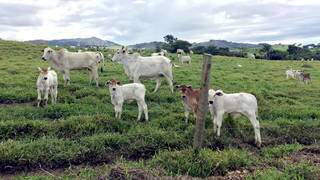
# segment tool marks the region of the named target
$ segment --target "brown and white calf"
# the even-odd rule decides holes
[[[48,68],[42,68],[38,67],[39,72],[40,72],[38,77],[36,85],[37,85],[37,91],[38,95],[37,100],[38,101],[37,105],[39,108],[42,99],[42,97],[44,101],[44,105],[47,105],[48,97],[48,96],[50,92],[51,100],[52,104],[55,104],[57,100],[57,96],[58,90],[57,91],[58,86],[58,82],[57,75],[55,71],[50,69],[50,67]]]
[[[110,94],[111,98],[111,101],[114,106],[115,113],[115,117],[121,119],[122,109],[123,104],[125,100],[136,100],[138,105],[139,111],[138,118],[136,119],[140,120],[141,119],[142,111],[144,111],[145,119],[147,122],[148,120],[148,110],[147,105],[145,101],[145,97],[146,89],[144,85],[140,83],[134,83],[121,85],[120,81],[119,81],[112,79],[107,82],[106,85],[109,89]]]
[[[188,85],[177,85],[175,86],[180,92],[184,107],[185,122],[187,125],[190,112],[192,112],[195,117],[198,109],[198,104],[200,92],[200,89],[192,89],[192,86]]]

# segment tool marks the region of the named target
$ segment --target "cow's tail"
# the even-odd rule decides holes
[[[104,70],[105,62],[104,63],[105,60],[103,55],[100,51],[99,53],[101,66],[100,64],[100,66],[101,70],[100,68],[101,74]]]
[[[176,63],[171,63],[173,67],[180,68],[178,67],[182,67],[175,64]]]

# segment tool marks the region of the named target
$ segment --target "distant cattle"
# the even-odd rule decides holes
[[[299,76],[300,80],[306,84],[312,83],[311,82],[311,77],[310,73],[307,73],[303,72],[299,75],[300,77]]]
[[[142,111],[143,111],[145,116],[145,120],[148,121],[148,110],[147,105],[145,101],[145,96],[146,90],[144,85],[139,83],[135,83],[120,85],[122,84],[118,81],[113,79],[106,83],[106,85],[109,89],[110,95],[111,97],[111,101],[114,106],[115,113],[115,117],[121,119],[122,109],[123,104],[125,100],[136,100],[138,105],[139,112],[138,117],[137,119],[140,120],[141,119]]]
[[[254,60],[255,60],[255,55],[252,53],[248,53],[247,56],[249,59]]]
[[[70,82],[70,70],[88,69],[90,73],[90,85],[92,80],[95,80],[97,88],[99,86],[98,77],[98,72],[99,62],[101,62],[100,56],[99,54],[98,56],[96,52],[80,52],[82,53],[74,52],[69,52],[62,49],[58,51],[56,51],[48,47],[43,50],[42,60],[43,59],[44,61],[48,60],[52,60],[53,66],[56,70],[60,71],[63,75],[64,81],[65,86],[69,84]]]
[[[58,80],[56,72],[49,67],[50,68],[42,68],[38,67],[39,73],[39,75],[36,83],[37,87],[37,91],[38,95],[37,100],[37,106],[39,107],[42,100],[44,100],[44,105],[46,106],[47,104],[49,93],[51,98],[51,103],[54,104],[57,102],[58,84]]]
[[[297,79],[301,77],[302,71],[301,70],[297,70],[289,69],[290,70],[286,70],[285,75],[286,73],[286,78],[289,79]]]
[[[184,50],[182,49],[177,49],[176,53],[179,54],[183,54],[181,55],[185,54]]]
[[[242,115],[246,116],[250,121],[254,129],[255,135],[255,141],[258,147],[262,146],[261,145],[261,141],[260,128],[259,121],[257,120],[258,112],[258,106],[256,97],[254,95],[246,93],[241,93],[227,94],[220,90],[216,91],[210,88],[208,100],[209,104],[209,109],[213,119],[214,132],[216,132],[218,137],[220,135],[220,131],[223,119],[223,115],[226,113],[230,114],[234,118],[238,117]]]
[[[161,84],[161,77],[165,77],[170,87],[171,92],[173,92],[173,79],[172,68],[173,66],[168,58],[163,56],[155,56],[145,57],[133,55],[129,55],[127,52],[126,48],[122,47],[124,48],[119,49],[114,55],[112,59],[112,61],[118,62],[122,64],[124,68],[125,72],[131,80],[136,83],[140,83],[141,80],[146,79],[152,79],[156,81],[156,86],[154,92],[156,92],[160,86]]]
[[[190,64],[191,62],[191,57],[188,55],[186,55],[178,54],[178,58],[181,63],[184,64],[185,63]]]

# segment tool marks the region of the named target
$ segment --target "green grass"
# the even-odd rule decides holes
[[[214,137],[211,118],[208,113],[206,121],[205,149],[196,154],[191,151],[195,121],[192,117],[188,126],[184,125],[183,106],[178,92],[170,93],[168,86],[164,81],[157,93],[152,94],[155,83],[151,81],[143,81],[147,88],[146,101],[148,105],[150,122],[136,122],[138,108],[135,102],[125,104],[122,120],[115,119],[113,109],[108,90],[104,87],[104,83],[113,77],[124,83],[130,82],[124,73],[122,66],[108,61],[104,72],[100,74],[100,87],[89,86],[88,71],[71,71],[71,83],[70,87],[64,87],[61,73],[59,73],[58,104],[39,108],[35,106],[37,94],[36,90],[37,68],[51,66],[50,62],[40,61],[41,51],[44,47],[23,43],[0,40],[0,168],[6,173],[14,172],[18,173],[25,172],[17,177],[33,179],[51,177],[46,174],[36,173],[40,166],[50,171],[76,165],[91,165],[79,169],[79,176],[69,172],[57,173],[63,177],[80,178],[101,176],[110,170],[110,166],[119,165],[129,168],[141,168],[146,169],[158,175],[190,175],[204,177],[215,175],[224,175],[229,171],[248,167],[255,164],[268,163],[300,150],[304,146],[318,143],[320,139],[320,103],[319,99],[320,79],[320,62],[308,62],[307,66],[299,61],[266,61],[262,60],[252,61],[242,58],[214,56],[210,84],[213,89],[223,89],[226,93],[239,92],[248,92],[254,94],[258,100],[263,147],[260,151],[254,147],[254,132],[249,120],[243,117],[235,120],[226,117],[222,126],[220,138]],[[184,65],[179,68],[174,68],[174,81],[180,84],[190,84],[195,88],[199,86],[202,55],[192,55],[193,60],[191,65]],[[312,84],[305,85],[295,80],[286,80],[284,71],[290,67],[297,69],[304,69],[312,75]],[[283,168],[269,171],[276,176],[278,171],[282,174]],[[101,163],[106,163],[108,167],[94,166]],[[105,57],[112,50],[104,50]],[[297,173],[287,170],[288,175]],[[243,68],[238,68],[236,64],[241,64]],[[173,63],[180,64],[175,59]],[[156,164],[161,167],[158,171]]]

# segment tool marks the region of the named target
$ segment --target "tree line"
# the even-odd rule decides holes
[[[309,59],[320,60],[320,42],[318,45],[312,44],[301,46],[301,44],[295,45],[297,44],[288,45],[287,50],[281,50],[273,49],[272,45],[266,43],[258,44],[262,47],[256,50],[251,54],[254,54],[256,59],[280,60],[294,60]],[[162,45],[157,47],[155,51],[160,51],[160,49],[165,49],[169,52],[174,53],[179,49],[183,49],[188,54],[192,49],[193,53],[200,54],[206,53],[214,55],[228,56],[241,57],[247,57],[250,49],[243,49],[231,50],[228,48],[217,47],[212,45],[208,46],[193,46],[189,41],[183,40],[177,38],[172,35],[168,35],[164,36],[165,43]]]

